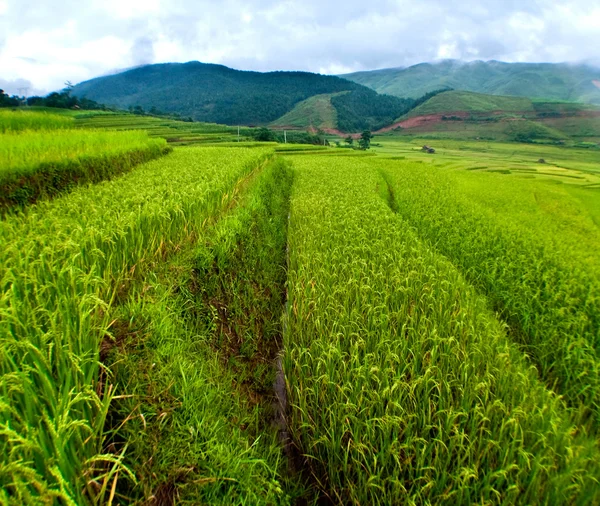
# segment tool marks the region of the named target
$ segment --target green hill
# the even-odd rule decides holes
[[[405,117],[412,117],[424,115],[463,112],[471,114],[483,114],[501,111],[507,113],[513,112],[518,113],[534,113],[534,106],[530,98],[522,97],[511,97],[488,95],[477,93],[461,91],[448,91],[439,94],[409,112]]]
[[[417,98],[430,91],[444,87],[487,94],[542,98],[600,104],[600,89],[593,82],[600,80],[600,69],[581,64],[520,63],[488,62],[478,61],[466,63],[454,60],[446,60],[438,63],[424,63],[405,68],[386,69],[348,74],[340,76],[373,89],[378,92],[403,97]]]
[[[270,126],[277,128],[286,127],[290,127],[300,129],[307,129],[311,128],[320,129],[336,129],[338,124],[337,121],[337,112],[330,99],[337,94],[324,94],[311,97],[297,104],[292,110],[270,124]]]
[[[407,101],[396,97],[380,95],[368,88],[344,79],[305,72],[272,72],[264,73],[234,70],[224,66],[194,62],[183,64],[173,63],[144,66],[113,75],[96,78],[79,84],[72,91],[73,95],[120,108],[140,107],[147,111],[174,113],[200,121],[230,125],[266,125],[279,119],[284,122],[289,120],[299,126],[310,126],[313,117],[322,124],[337,124],[342,128],[358,129],[378,127],[407,111]],[[284,117],[298,105],[299,109],[289,118]]]

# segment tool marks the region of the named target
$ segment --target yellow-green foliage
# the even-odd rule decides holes
[[[155,146],[161,148],[166,145],[164,141],[154,139],[150,140],[146,132],[139,131],[121,132],[74,130],[64,130],[66,131],[5,133],[0,139],[0,181],[6,181],[23,176],[28,176],[38,171],[41,166],[59,165],[69,161],[77,161],[87,158],[97,157],[106,159],[125,152],[145,149],[149,146]]]
[[[122,132],[69,130],[60,130],[20,131],[0,134],[0,208],[33,202],[41,197],[53,195],[77,183],[97,182],[130,169],[137,164],[157,157],[167,150],[166,141],[162,139],[150,139],[146,132],[138,131]]]
[[[118,438],[129,441],[126,463],[139,479],[138,487],[131,487],[129,503],[143,503],[160,494],[167,503],[164,484],[174,482],[168,493],[182,504],[236,505],[288,504],[282,447],[277,443],[270,398],[262,404],[247,392],[260,392],[261,397],[272,390],[272,370],[280,339],[285,286],[286,237],[291,171],[280,159],[254,171],[236,185],[231,205],[167,262],[158,263],[145,278],[142,289],[135,291],[129,301],[117,309],[122,334],[130,336],[125,345],[114,349],[107,362],[129,396],[114,403],[121,415],[132,419],[119,430]],[[131,413],[143,413],[144,417],[130,416]]]
[[[74,119],[67,116],[43,112],[39,112],[16,110],[0,110],[0,133],[15,132],[26,130],[52,130],[74,128]]]
[[[419,234],[462,269],[470,281],[487,295],[492,306],[510,326],[515,339],[523,345],[537,367],[542,378],[580,412],[583,423],[590,421],[595,431],[600,427],[600,266],[597,255],[600,237],[584,207],[566,193],[555,191],[544,182],[526,181],[489,174],[448,173],[434,168],[407,163],[398,164],[386,163],[385,175],[389,178],[397,203],[398,212],[417,229]],[[467,181],[473,186],[468,190]]]
[[[457,269],[426,242],[422,242],[409,224],[393,213],[385,200],[396,207],[374,160],[314,156],[293,158],[298,172],[291,204],[285,370],[290,398],[292,431],[318,483],[337,504],[591,504],[599,502],[600,455],[594,440],[577,435],[564,403],[538,379],[518,348],[506,337],[504,325],[487,309],[487,301],[476,293]],[[418,199],[423,218],[433,199]],[[407,194],[413,188],[404,181]]]
[[[270,154],[268,150],[192,148],[177,151],[168,157],[147,164],[117,180],[79,189],[64,198],[43,202],[22,216],[10,216],[0,222],[0,374],[0,452],[3,457],[0,466],[0,502],[19,504],[41,503],[82,504],[85,496],[102,496],[118,465],[119,455],[101,455],[104,420],[112,394],[106,376],[99,382],[99,348],[101,340],[110,333],[110,305],[118,298],[124,296],[130,283],[190,236],[228,201],[227,193],[237,181]]]

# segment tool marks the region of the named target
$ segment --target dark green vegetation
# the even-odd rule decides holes
[[[384,127],[393,122],[396,118],[410,110],[414,105],[414,100],[406,99],[400,99],[387,95],[379,95],[371,90],[365,88],[350,93],[333,96],[331,102],[337,112],[338,129],[344,132],[355,132],[367,129],[374,130]]]
[[[581,64],[517,63],[507,63],[495,61],[477,61],[466,63],[454,60],[446,60],[438,63],[424,63],[406,68],[387,69],[349,74],[341,76],[373,89],[377,92],[396,96],[417,98],[430,91],[444,87],[487,94],[513,96],[536,97],[551,99],[600,104],[600,89],[594,85],[593,80],[600,80],[600,69]]]
[[[73,109],[96,110],[105,109],[105,106],[89,99],[80,99],[71,95],[71,86],[68,87],[59,92],[53,92],[44,97],[35,96],[27,98],[16,96],[10,96],[0,89],[0,108],[14,108],[22,106],[44,107],[64,109]]]
[[[409,109],[410,102],[393,97],[379,95],[364,87],[343,79],[304,72],[275,72],[265,73],[240,71],[217,65],[190,62],[185,64],[164,64],[141,67],[115,75],[97,78],[74,86],[73,95],[84,97],[124,109],[134,105],[149,110],[153,108],[170,113],[177,113],[201,121],[237,125],[265,125],[275,121],[293,110],[296,105],[317,95],[333,95],[330,101],[337,113],[337,121],[340,129],[362,129],[382,126]],[[320,128],[332,120],[329,112],[316,127]],[[303,121],[302,127],[309,127],[312,113],[304,108],[309,118]],[[299,122],[292,117],[290,121]]]

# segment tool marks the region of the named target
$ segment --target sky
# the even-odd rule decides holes
[[[199,60],[206,63],[217,63],[244,70],[301,70],[330,74],[404,66],[450,58],[466,60],[497,60],[515,62],[563,62],[588,61],[600,66],[600,0],[541,1],[515,0],[379,0],[368,2],[361,0],[220,0],[0,0],[0,87],[10,94],[43,94],[63,88],[66,81],[74,83],[142,64]]]

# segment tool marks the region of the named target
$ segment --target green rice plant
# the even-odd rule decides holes
[[[160,156],[168,151],[165,140],[159,139],[150,139],[146,133],[138,131],[126,132],[111,132],[68,130],[55,130],[53,131],[26,131],[0,134],[0,210],[32,203],[41,198],[53,196],[78,184],[100,181],[129,170],[138,164]]]
[[[381,166],[392,187],[396,201],[398,213],[417,229],[419,235],[452,261],[479,290],[487,296],[491,306],[509,326],[511,335],[523,348],[535,365],[541,378],[576,410],[579,423],[597,433],[600,421],[600,263],[596,257],[600,236],[593,221],[567,192],[555,189],[544,182],[518,180],[482,173],[449,173],[421,165],[390,162]]]
[[[270,150],[190,148],[178,150],[166,158],[148,163],[116,180],[76,190],[64,198],[43,202],[21,215],[9,216],[0,223],[0,356],[0,502],[19,504],[42,503],[78,504],[107,501],[114,492],[118,477],[130,473],[122,464],[123,452],[107,451],[102,445],[103,426],[113,391],[99,363],[100,342],[111,334],[110,307],[125,297],[131,285],[156,262],[161,261],[229,202],[228,194],[238,180],[270,156]]]
[[[0,110],[0,134],[12,132],[18,132],[26,130],[58,130],[74,128],[75,124],[72,117],[44,112],[38,112],[18,110],[6,110]]]
[[[505,326],[487,309],[488,301],[479,295],[455,266],[419,238],[415,230],[388,207],[386,184],[371,159],[326,157],[293,157],[297,173],[292,197],[289,236],[288,306],[284,365],[290,401],[290,429],[322,491],[336,504],[593,504],[600,502],[600,457],[596,441],[579,432],[562,400],[538,380],[537,374],[506,334]],[[433,203],[429,201],[420,201],[424,210]]]
[[[119,343],[108,362],[125,397],[115,402],[121,419],[128,419],[116,433],[116,441],[127,441],[126,464],[138,477],[138,484],[131,488],[130,501],[142,502],[158,496],[164,502],[215,504],[287,504],[296,492],[285,471],[285,461],[273,427],[272,388],[275,356],[279,351],[285,286],[286,238],[291,170],[279,159],[237,183],[231,206],[167,263],[157,264],[140,289],[118,312]],[[144,364],[153,364],[150,372]]]

